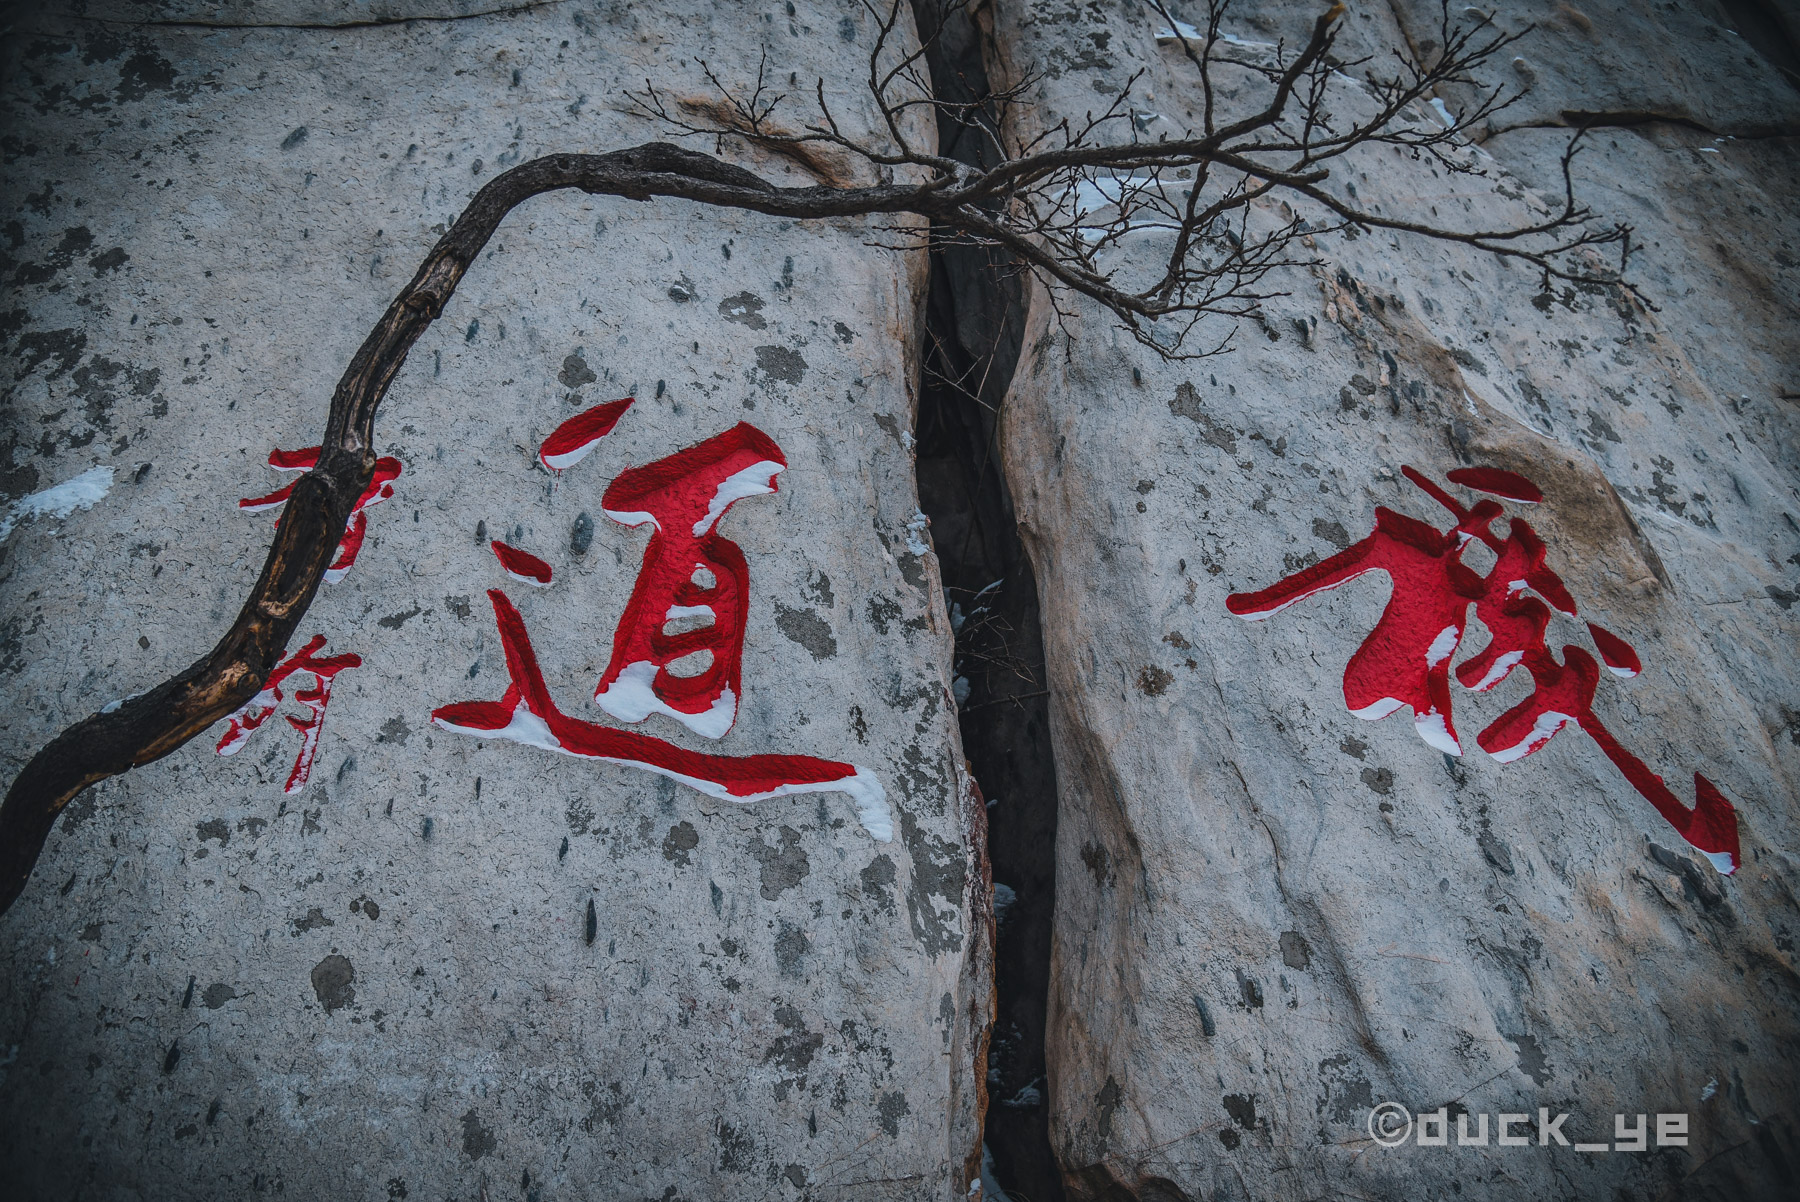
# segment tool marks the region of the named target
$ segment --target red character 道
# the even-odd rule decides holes
[[[708,740],[726,736],[736,720],[749,593],[749,569],[741,548],[718,533],[717,526],[737,499],[776,492],[775,478],[787,465],[779,446],[757,427],[742,422],[729,430],[617,477],[603,493],[603,511],[621,525],[653,527],[642,566],[616,631],[610,661],[596,688],[595,703],[620,722],[636,723],[660,712]],[[434,710],[431,721],[445,729],[484,738],[496,738],[656,772],[721,799],[744,803],[787,794],[836,790],[851,795],[866,831],[880,842],[892,839],[892,817],[874,774],[850,764],[787,754],[730,756],[691,751],[655,737],[584,721],[562,712],[551,697],[521,616],[504,591],[490,590],[511,683],[501,700],[461,702]],[[557,472],[574,465],[608,434],[634,401],[630,398],[596,407],[566,422],[541,445],[540,461]],[[506,574],[532,585],[550,584],[550,565],[525,551],[496,542],[493,549]],[[712,662],[696,674],[676,674],[677,662],[704,650]],[[698,619],[698,627],[669,634],[668,626]]]
[[[1592,711],[1600,666],[1585,649],[1568,644],[1560,661],[1545,642],[1552,608],[1574,618],[1577,606],[1557,574],[1545,566],[1546,547],[1529,524],[1514,517],[1504,539],[1490,529],[1504,508],[1485,498],[1467,508],[1418,471],[1405,466],[1403,475],[1453,514],[1457,523],[1447,532],[1386,508],[1377,506],[1375,531],[1362,541],[1263,590],[1228,597],[1229,612],[1258,621],[1306,598],[1377,570],[1388,572],[1393,590],[1379,622],[1350,659],[1344,675],[1345,700],[1353,715],[1372,721],[1410,705],[1420,737],[1444,753],[1462,754],[1453,723],[1448,679],[1451,661],[1465,633],[1469,605],[1492,635],[1488,646],[1456,669],[1459,684],[1476,691],[1491,690],[1522,664],[1533,678],[1533,692],[1476,736],[1477,745],[1504,764],[1541,750],[1569,722],[1586,732],[1629,781],[1691,846],[1704,853],[1721,873],[1732,874],[1740,861],[1735,809],[1711,781],[1696,772],[1696,804],[1689,810],[1646,764],[1622,746]],[[1450,471],[1451,482],[1517,502],[1538,503],[1542,492],[1523,476],[1490,467]],[[1626,641],[1590,622],[1586,626],[1608,670],[1627,679],[1640,671],[1638,656]],[[1461,561],[1465,548],[1477,538],[1496,554],[1496,564],[1482,577]]]

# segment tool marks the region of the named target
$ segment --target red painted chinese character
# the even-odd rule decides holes
[[[367,531],[366,509],[394,496],[393,482],[403,472],[402,463],[395,457],[383,457],[378,460],[370,483],[354,504],[336,555],[325,575],[327,581],[338,581],[353,565],[362,547]],[[269,465],[281,471],[307,471],[316,465],[321,448],[313,447],[291,452],[274,450],[269,457]],[[266,496],[239,500],[240,510],[255,511],[277,507],[286,503],[295,485],[291,483]]]
[[[1411,705],[1419,734],[1433,746],[1454,756],[1462,753],[1451,719],[1448,667],[1465,631],[1469,604],[1491,635],[1487,646],[1456,669],[1459,683],[1475,691],[1492,690],[1522,665],[1532,677],[1532,693],[1477,735],[1478,746],[1504,764],[1531,755],[1571,722],[1590,735],[1629,781],[1687,841],[1729,875],[1740,862],[1735,810],[1712,783],[1696,773],[1696,805],[1687,809],[1645,764],[1620,745],[1592,711],[1600,667],[1585,649],[1565,645],[1560,661],[1545,642],[1552,608],[1574,617],[1577,607],[1560,578],[1545,565],[1546,547],[1529,524],[1515,517],[1504,540],[1490,529],[1504,509],[1488,499],[1466,508],[1425,476],[1406,466],[1402,473],[1457,518],[1448,533],[1379,506],[1374,534],[1337,554],[1258,592],[1230,595],[1226,607],[1236,615],[1258,621],[1298,601],[1378,569],[1389,573],[1393,590],[1380,620],[1349,661],[1344,680],[1345,699],[1353,714],[1371,721]],[[1496,469],[1472,468],[1449,472],[1452,482],[1524,503],[1541,502],[1542,492],[1522,476]],[[1629,643],[1591,622],[1586,626],[1609,670],[1628,679],[1641,669]],[[1483,578],[1461,562],[1463,551],[1476,539],[1494,551],[1496,564]]]
[[[287,721],[302,735],[302,744],[285,786],[286,794],[298,793],[308,782],[318,747],[318,741],[334,677],[344,669],[361,666],[361,657],[353,653],[327,657],[316,655],[326,645],[325,635],[316,635],[301,650],[288,656],[273,670],[259,693],[228,718],[228,729],[215,748],[220,756],[234,756],[275,712],[283,699],[282,687],[294,674],[311,674],[316,686],[295,692],[294,699],[310,711],[306,718],[287,717]]]
[[[775,478],[787,464],[774,440],[745,422],[732,429],[652,463],[622,472],[604,492],[602,504],[608,516],[626,526],[653,525],[641,570],[615,633],[611,659],[594,696],[600,707],[618,720],[635,723],[661,712],[708,739],[722,738],[733,725],[741,689],[741,661],[749,598],[749,571],[742,549],[716,532],[718,524],[737,499],[776,492]],[[550,695],[522,617],[503,591],[489,590],[506,659],[510,685],[501,700],[464,702],[435,709],[431,720],[441,728],[482,738],[500,738],[584,758],[597,759],[655,772],[722,799],[741,803],[803,792],[840,791],[852,796],[865,829],[879,841],[892,839],[892,818],[877,778],[852,764],[788,754],[730,756],[691,751],[656,737],[583,721],[561,711]],[[633,403],[628,399],[597,407],[567,421],[543,443],[539,459],[552,470],[568,467],[587,455]],[[495,554],[508,574],[536,585],[550,583],[550,567],[530,554],[496,542]],[[666,627],[695,620],[698,628],[669,634]],[[712,662],[686,671],[701,652]]]
[[[314,654],[326,644],[325,635],[316,635],[306,646],[278,663],[260,692],[230,717],[228,730],[217,746],[218,755],[233,756],[274,712],[282,700],[281,684],[295,672],[314,675],[316,687],[296,692],[293,699],[311,710],[308,717],[286,719],[302,736],[302,746],[284,789],[289,795],[301,791],[309,780],[334,676],[345,668],[360,666],[362,658],[354,653],[320,659]],[[394,457],[379,458],[370,482],[355,502],[333,560],[323,578],[330,583],[341,579],[355,562],[366,539],[367,523],[366,509],[394,496],[393,482],[402,473],[402,464]],[[312,447],[294,451],[272,450],[268,464],[279,471],[304,472],[316,466],[322,448]],[[259,511],[285,505],[295,486],[291,482],[269,495],[239,500],[240,510]]]
[[[775,478],[787,465],[774,441],[747,422],[658,461],[620,474],[604,493],[603,506],[610,519],[631,527],[650,523],[654,527],[637,581],[616,632],[612,657],[595,693],[596,704],[620,721],[640,722],[654,712],[665,713],[707,739],[725,736],[735,720],[749,589],[748,567],[740,547],[717,533],[716,526],[737,499],[776,492]],[[677,676],[669,665],[698,652],[710,652],[713,662],[697,674]],[[666,624],[695,616],[709,620],[698,629],[665,635]]]

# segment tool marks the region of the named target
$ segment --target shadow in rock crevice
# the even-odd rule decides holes
[[[1044,1041],[1055,884],[1056,772],[1051,746],[1036,582],[1018,534],[996,442],[998,415],[1021,350],[1026,282],[1007,254],[994,248],[939,243],[932,251],[917,435],[917,478],[921,506],[929,517],[956,638],[956,688],[965,753],[988,803],[989,841],[998,923],[995,1024],[988,1060],[985,1136],[992,1180],[1015,1202],[1062,1202],[1064,1191],[1049,1139]],[[983,31],[961,6],[914,0],[936,97],[959,105],[980,101],[990,95],[983,57]],[[973,107],[962,114],[939,110],[940,152],[978,166],[995,162],[991,113]]]

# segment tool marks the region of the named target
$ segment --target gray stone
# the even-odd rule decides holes
[[[1709,0],[1646,7],[1617,0],[1584,0],[1579,4],[1522,4],[1494,8],[1492,34],[1520,35],[1479,77],[1483,88],[1502,87],[1521,98],[1482,123],[1486,131],[1554,124],[1636,127],[1647,123],[1686,122],[1715,134],[1759,137],[1800,134],[1800,92],[1783,72],[1798,68],[1793,49],[1800,44],[1800,15],[1789,5],[1752,5]],[[1428,0],[1394,0],[1393,14],[1411,45],[1427,52],[1440,34],[1441,7]],[[1447,106],[1455,115],[1470,112],[1478,94],[1471,87],[1448,88]]]
[[[275,717],[231,759],[213,754],[222,727],[112,782],[51,838],[31,887],[0,923],[3,1160],[16,1190],[48,1197],[88,1188],[198,1198],[363,1196],[378,1173],[394,1197],[496,1197],[526,1174],[532,1197],[790,1197],[882,1177],[881,1198],[962,1199],[979,1147],[979,1044],[989,988],[967,824],[975,820],[949,696],[950,637],[932,554],[918,554],[911,457],[881,423],[910,427],[924,255],[876,249],[876,223],[790,224],[751,214],[558,193],[511,214],[398,376],[378,421],[378,451],[405,465],[353,569],[321,590],[300,630],[363,660],[336,678],[310,784],[283,795],[300,736]],[[89,507],[21,518],[6,537],[0,574],[0,685],[9,701],[0,747],[8,772],[68,723],[178,672],[225,631],[261,566],[274,519],[236,506],[285,482],[266,456],[317,442],[333,386],[371,324],[475,190],[512,165],[551,151],[608,151],[657,138],[623,95],[649,77],[682,97],[707,90],[696,52],[724,79],[753,86],[764,46],[771,69],[828,78],[850,129],[876,119],[853,72],[838,4],[799,2],[772,20],[712,4],[291,3],[100,3],[34,12],[4,45],[9,90],[1,247],[8,249],[5,491],[10,502],[104,466],[112,483]],[[646,534],[599,516],[609,479],[747,420],[777,440],[789,462],[776,494],[740,501],[721,527],[750,562],[751,600],[738,722],[715,746],[657,715],[638,729],[701,751],[808,754],[862,765],[884,786],[895,835],[876,840],[841,792],[731,805],[644,772],[432,727],[434,707],[502,696],[507,674],[486,590],[501,588],[519,604],[554,695],[569,714],[606,721],[587,701],[644,552]],[[554,476],[536,463],[538,443],[580,407],[631,395],[638,402],[587,460]],[[546,559],[554,582],[532,590],[499,572],[489,536]],[[783,184],[814,182],[794,161],[723,150],[724,156]],[[203,1008],[180,1008],[190,975],[201,981]]]
[[[1451,170],[1375,145],[1331,168],[1369,211],[1495,229],[1550,211],[1571,129],[1592,124],[1575,171],[1582,200],[1630,225],[1645,298],[1554,284],[1469,247],[1359,230],[1306,243],[1318,261],[1281,270],[1226,355],[1182,363],[1149,353],[1092,302],[1035,291],[993,450],[1036,573],[1060,806],[1046,1075],[999,1103],[1048,1110],[1050,1147],[1070,1199],[1780,1196],[1796,1139],[1800,584],[1800,93],[1791,4],[1509,5],[1493,32],[1529,31],[1477,81],[1531,90],[1478,127]],[[337,677],[310,782],[284,794],[299,735],[273,720],[225,759],[212,732],[75,800],[0,930],[0,1156],[29,1193],[184,1196],[415,1196],[969,1199],[979,1156],[993,955],[981,802],[961,758],[948,616],[911,461],[927,262],[876,222],[788,223],[746,213],[551,194],[513,212],[395,381],[374,448],[404,464],[354,569],[322,589],[301,630],[363,660]],[[664,136],[625,96],[649,77],[683,112],[707,112],[707,68],[734,87],[825,88],[847,131],[877,123],[860,74],[872,22],[824,0],[768,6],[471,0],[90,0],[21,17],[1,53],[10,88],[0,210],[0,449],[0,757],[11,772],[69,722],[183,669],[228,626],[264,559],[272,516],[236,508],[281,483],[266,456],[316,441],[332,386],[372,322],[479,186],[536,154],[616,148]],[[1524,473],[1545,493],[1527,517],[1582,612],[1638,647],[1643,673],[1599,682],[1595,713],[1686,801],[1700,770],[1736,805],[1744,863],[1725,877],[1661,818],[1579,728],[1504,766],[1474,746],[1476,733],[1526,693],[1523,672],[1486,694],[1451,687],[1463,755],[1416,736],[1404,712],[1363,723],[1345,705],[1344,670],[1390,594],[1380,572],[1247,624],[1225,602],[1347,552],[1388,508],[1445,529],[1450,521],[1405,475],[1477,466]],[[637,728],[697,751],[802,753],[859,764],[883,785],[893,831],[838,792],[731,805],[661,777],[432,726],[434,708],[502,696],[510,674],[486,591],[518,604],[558,703],[582,718],[647,540],[604,515],[608,480],[743,421],[769,433],[789,461],[777,494],[744,498],[722,527],[751,564],[743,698],[717,745],[656,716]],[[1005,133],[1027,138],[1096,111],[1141,73],[1128,129],[1152,140],[1192,123],[1196,85],[1152,7],[1130,0],[987,5],[988,71],[1023,86]],[[1347,11],[1327,103],[1340,118],[1370,111],[1362,77],[1441,35],[1434,0]],[[1418,1115],[1526,1115],[1531,1146],[1375,1147],[1369,1122],[1382,1102]],[[1226,17],[1230,53],[1263,62],[1300,43],[1322,6],[1271,0]],[[1688,1143],[1641,1154],[1542,1146],[1540,1109],[1574,1142],[1611,1140],[1614,1115],[1686,1114]],[[703,145],[779,184],[873,184],[883,171],[829,153],[776,155]],[[551,473],[535,457],[544,435],[581,409],[631,395],[637,402],[588,460]],[[542,591],[500,573],[490,537],[550,563]],[[1130,235],[1101,265],[1147,270],[1168,251],[1159,233]],[[1229,113],[1255,91],[1224,67],[1216,99]],[[1583,622],[1555,619],[1552,645],[1591,646]],[[1265,199],[1252,221],[1320,218]],[[1433,100],[1470,113],[1479,92],[1457,84]],[[1487,639],[1474,622],[1453,665]]]
[[[1634,268],[1656,310],[1596,291],[1555,289],[1470,249],[1377,233],[1317,242],[1318,265],[1284,272],[1230,354],[1192,364],[1159,361],[1092,304],[1067,296],[1061,323],[1038,292],[1003,424],[1003,461],[1039,583],[1061,796],[1049,1054],[1050,1139],[1074,1198],[1652,1196],[1675,1190],[1774,1198],[1799,1146],[1790,1122],[1799,1038],[1793,968],[1800,743],[1787,737],[1800,622],[1765,591],[1793,588],[1800,525],[1794,382],[1800,375],[1793,142],[1733,140],[1662,122],[1595,132],[1577,170],[1583,200],[1638,227]],[[1543,505],[1509,507],[1537,527],[1583,615],[1634,642],[1646,668],[1636,680],[1603,679],[1596,704],[1609,729],[1692,802],[1692,772],[1704,771],[1737,806],[1744,867],[1723,877],[1677,835],[1577,728],[1523,761],[1502,765],[1473,746],[1476,732],[1529,691],[1522,674],[1489,696],[1452,687],[1465,755],[1447,760],[1399,715],[1362,723],[1345,710],[1342,674],[1390,591],[1379,572],[1251,625],[1226,611],[1227,595],[1266,587],[1368,533],[1378,504],[1446,528],[1450,519],[1399,474],[1407,463],[1433,477],[1476,463],[1523,472],[1544,488]],[[1594,10],[1577,41],[1564,4],[1530,55],[1549,107],[1658,111],[1725,131],[1791,129],[1796,95],[1771,67],[1691,35],[1699,9]],[[995,10],[1006,78],[1038,80],[1012,111],[1021,136],[1093,109],[1096,88],[1145,68],[1141,104],[1168,112],[1193,103],[1174,48],[1156,48],[1147,6],[1048,4]],[[1379,147],[1334,169],[1382,214],[1435,206],[1444,223],[1492,229],[1530,215],[1534,186],[1550,190],[1567,129],[1518,129],[1463,157],[1483,173],[1452,176]],[[1420,1112],[1528,1113],[1532,1147],[1377,1148],[1365,1124],[1383,1100]],[[1539,1107],[1566,1113],[1569,1140],[1611,1141],[1615,1114],[1687,1113],[1690,1143],[1660,1157],[1537,1147]],[[1270,5],[1225,30],[1242,40],[1301,42],[1314,8]],[[1146,269],[1168,252],[1162,235],[1142,234],[1102,261],[1107,268]],[[1380,10],[1350,18],[1351,49],[1379,45]],[[1345,118],[1369,104],[1356,84],[1336,79],[1329,104]],[[1591,646],[1579,622],[1556,621],[1551,638]],[[1398,5],[1416,47],[1427,6]],[[1476,625],[1458,661],[1487,641]]]

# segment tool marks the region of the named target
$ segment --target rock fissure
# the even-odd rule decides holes
[[[1065,1196],[1050,1141],[1044,1045],[1056,863],[1057,780],[1048,726],[1048,694],[1035,579],[1018,534],[1013,505],[999,462],[999,412],[1021,354],[1026,281],[1004,250],[941,243],[933,249],[923,333],[924,362],[917,429],[919,502],[931,521],[955,642],[955,691],[965,753],[986,801],[997,935],[995,958],[995,1019],[986,1062],[985,1177],[1010,1195],[1046,1202]],[[973,105],[990,95],[986,65],[991,33],[962,9],[943,15],[927,0],[914,5],[938,100]],[[940,153],[982,169],[993,165],[992,112],[972,109],[939,112]]]

